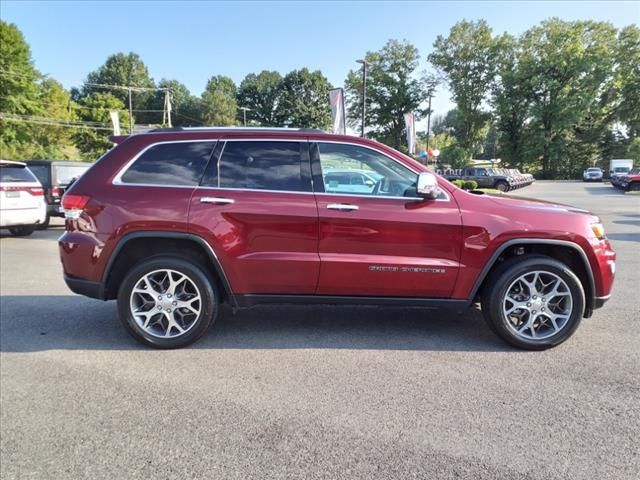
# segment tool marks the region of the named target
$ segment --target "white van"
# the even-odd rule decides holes
[[[46,204],[42,185],[24,163],[0,160],[0,228],[8,228],[13,236],[26,236],[32,234],[38,224],[45,222],[46,217]]]

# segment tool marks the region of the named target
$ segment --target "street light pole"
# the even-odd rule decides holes
[[[362,64],[362,77],[363,81],[362,92],[362,108],[361,131],[361,137],[365,137],[365,129],[366,107],[366,89],[367,71],[367,67],[372,64],[364,58],[355,61]]]

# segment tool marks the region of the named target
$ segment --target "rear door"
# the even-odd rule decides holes
[[[266,140],[228,139],[220,141],[201,184],[192,195],[189,217],[190,231],[206,239],[215,250],[235,294],[313,294],[316,288],[319,271],[317,206],[312,192],[307,140]]]
[[[321,266],[317,293],[322,295],[445,298],[451,294],[458,273],[461,243],[461,218],[455,200],[442,191],[438,199],[426,201],[415,196],[417,173],[382,153],[364,146],[338,143],[313,143],[310,148],[320,223],[319,249]],[[323,171],[349,170],[370,171],[371,177],[379,179],[367,193],[356,194],[338,184],[323,184]]]

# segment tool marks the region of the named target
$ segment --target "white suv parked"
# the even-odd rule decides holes
[[[46,203],[44,197],[44,192],[41,184],[34,175],[24,163],[0,160],[0,228],[8,228],[14,236],[26,236],[32,234],[37,225],[44,222],[46,218]]]

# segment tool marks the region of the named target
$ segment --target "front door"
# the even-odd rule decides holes
[[[319,252],[321,263],[317,293],[323,295],[447,298],[453,290],[459,267],[461,232],[460,213],[454,200],[444,190],[436,201],[417,198],[415,191],[417,173],[381,152],[359,145],[325,142],[310,144],[320,224]],[[365,179],[356,192],[352,180],[357,173]]]
[[[235,294],[313,294],[316,288],[319,272],[317,207],[312,193],[307,141],[254,141],[229,139],[218,144],[200,186],[196,188],[192,196],[189,217],[189,230],[208,241],[216,253]]]

